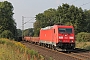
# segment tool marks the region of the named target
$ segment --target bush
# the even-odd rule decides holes
[[[18,42],[11,40],[11,41],[8,39],[0,38],[0,60],[44,60],[44,57],[38,54],[39,53],[33,50],[31,50],[24,45],[19,42]]]
[[[1,33],[0,37],[3,38],[13,39],[13,35],[12,32],[9,31],[9,30],[5,30]]]
[[[80,34],[79,32],[76,36],[76,40],[80,42],[86,42],[90,41],[90,33],[82,32]]]
[[[90,50],[90,46],[86,46],[85,49]]]

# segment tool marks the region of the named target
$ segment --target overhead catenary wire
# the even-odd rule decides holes
[[[79,6],[83,6],[89,4],[90,2],[86,2],[88,3],[85,3]]]
[[[79,0],[75,0],[71,2],[68,4],[74,3]]]
[[[33,18],[25,22],[24,24],[29,23],[29,21],[33,20],[34,16]]]
[[[34,18],[36,17],[26,17],[22,16],[25,18],[29,18],[29,20],[25,22],[23,22],[23,24],[30,23],[35,23],[33,22],[29,22],[34,19],[35,20]],[[23,27],[21,26],[17,27],[19,28]],[[30,18],[31,18],[31,19],[30,20]]]
[[[86,2],[88,3],[84,3],[81,5],[79,6],[84,6],[90,3],[90,2]],[[71,2],[68,4],[74,3],[79,0],[75,0]]]
[[[30,23],[34,23],[36,22],[31,22],[29,21],[34,19],[33,18],[28,21],[23,23],[24,24]],[[17,27],[19,28],[23,27],[21,26]]]

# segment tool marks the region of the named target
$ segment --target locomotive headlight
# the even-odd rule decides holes
[[[69,39],[74,39],[74,37],[72,36],[70,36]]]
[[[59,36],[59,39],[63,39],[63,36]]]

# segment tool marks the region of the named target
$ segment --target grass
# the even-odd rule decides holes
[[[12,40],[4,39],[1,38],[0,41],[0,60],[44,60],[44,57],[38,54],[36,51],[32,50],[29,49],[19,42],[16,42]]]
[[[90,50],[90,42],[76,42],[76,48],[78,48]]]

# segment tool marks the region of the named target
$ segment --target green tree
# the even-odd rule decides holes
[[[0,34],[5,30],[9,30],[11,32],[13,32],[11,33],[15,36],[14,39],[17,35],[16,24],[13,18],[13,13],[14,15],[13,10],[14,9],[11,3],[7,1],[3,1],[5,2],[0,2]]]
[[[14,39],[12,38],[14,37],[12,33],[12,32],[8,30],[4,30],[0,36],[2,38]]]
[[[85,18],[86,22],[86,27],[85,25],[86,32],[89,32],[90,34],[90,10],[85,10],[84,13],[86,16],[86,20]]]
[[[76,35],[76,40],[80,42],[86,42],[90,41],[90,33],[85,32],[81,32]]]
[[[24,30],[24,36],[33,36],[34,35],[34,31],[33,28],[29,28],[29,29]]]
[[[47,25],[43,27],[50,26],[51,26],[55,24],[55,18],[56,14],[55,16],[56,12],[56,9],[53,9],[51,8],[49,9],[45,11],[44,10],[43,16],[44,14],[46,23],[44,24]]]
[[[20,37],[22,36],[22,30],[21,29],[17,29],[17,36]]]
[[[47,26],[51,26],[54,25],[55,21],[54,23],[55,17],[55,15],[56,9],[53,9],[51,8],[45,11],[43,12],[45,13],[40,13],[37,15],[36,16],[36,22],[34,24],[34,33],[35,31],[34,36],[39,36],[39,32],[41,28],[43,28]]]
[[[51,26],[55,24],[71,25],[74,26],[75,30],[75,32],[76,34],[80,32],[86,32],[87,30],[86,31],[87,28],[85,27],[89,27],[89,22],[88,24],[87,26],[87,21],[88,23],[90,20],[88,20],[86,14],[88,13],[84,14],[86,13],[82,10],[82,8],[75,7],[74,5],[64,4],[63,3],[60,7],[59,5],[57,9],[53,9],[51,8],[47,10],[46,10],[42,13],[38,13],[40,14],[36,15],[36,22],[34,23],[34,27],[35,35],[37,35],[38,37],[40,29],[47,26]],[[88,17],[90,16],[89,14]]]
[[[71,5],[71,6],[67,4],[63,4],[63,5],[58,7],[57,12],[57,17],[58,17],[60,21],[59,22],[65,25],[73,25],[75,29],[76,34],[79,32],[85,31],[85,28],[82,26],[86,26],[85,23],[86,23],[85,18],[86,18],[84,13],[82,9],[74,6],[75,5]]]

